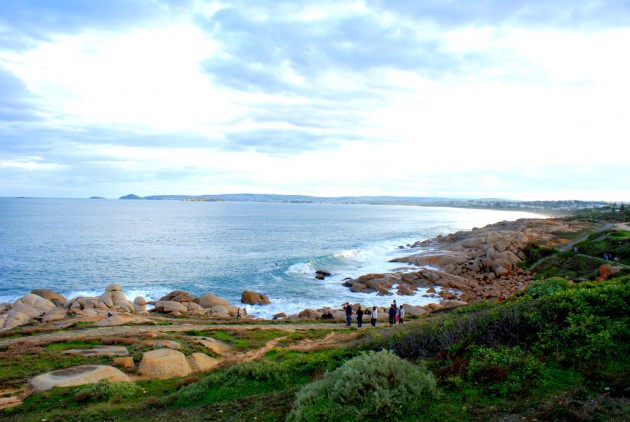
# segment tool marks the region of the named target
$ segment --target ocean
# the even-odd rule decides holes
[[[100,295],[108,284],[119,283],[128,299],[143,296],[148,300],[156,300],[173,290],[183,290],[198,296],[209,291],[240,307],[240,296],[243,290],[251,290],[268,295],[272,303],[264,306],[247,306],[248,313],[267,318],[278,312],[293,313],[306,308],[337,307],[345,301],[372,306],[386,306],[395,298],[399,303],[426,304],[437,299],[421,297],[422,291],[414,296],[377,296],[373,294],[352,293],[341,284],[345,278],[400,268],[402,264],[387,262],[393,258],[419,252],[423,249],[409,249],[407,245],[437,236],[501,221],[542,215],[527,212],[408,206],[232,202],[204,202],[124,200],[14,198],[0,198],[0,302],[12,302],[35,288],[51,289],[68,297]],[[327,270],[333,274],[324,280],[315,279],[315,270]]]

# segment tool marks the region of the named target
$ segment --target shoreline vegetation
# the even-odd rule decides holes
[[[393,420],[627,420],[630,410],[630,213],[622,206],[581,211],[570,217],[501,222],[412,245],[423,250],[395,261],[402,265],[415,264],[419,270],[366,275],[344,282],[352,292],[409,294],[404,324],[388,325],[386,309],[379,308],[376,329],[370,326],[367,312],[363,329],[345,327],[345,314],[339,303],[323,309],[307,309],[295,315],[277,315],[275,320],[257,320],[240,313],[238,308],[209,293],[198,297],[176,290],[155,303],[150,313],[143,298],[128,300],[119,285],[109,285],[100,297],[67,299],[52,291],[37,289],[12,304],[0,304],[0,409],[0,418],[15,420],[292,420],[362,420],[366,415]],[[418,288],[431,289],[438,303],[413,307],[413,294]],[[256,292],[243,292],[243,303],[261,303],[272,299]],[[370,303],[355,303],[352,310],[371,308]]]

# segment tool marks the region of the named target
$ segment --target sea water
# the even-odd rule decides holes
[[[266,294],[273,303],[263,306],[247,306],[248,313],[267,318],[278,312],[293,313],[306,308],[337,307],[344,302],[383,306],[395,299],[400,303],[425,304],[438,299],[422,297],[422,290],[414,296],[378,296],[374,294],[353,293],[341,284],[345,278],[400,269],[402,264],[388,262],[393,258],[421,252],[419,248],[408,248],[414,242],[499,221],[540,216],[524,212],[435,207],[296,203],[210,202],[15,198],[0,198],[0,302],[12,302],[35,288],[51,289],[68,297],[100,295],[108,284],[119,283],[129,300],[142,295],[148,300],[156,300],[173,290],[184,290],[196,295],[211,292],[240,307],[241,291],[248,290]],[[316,269],[329,271],[333,275],[323,280],[314,278]],[[402,265],[410,271],[415,267]]]

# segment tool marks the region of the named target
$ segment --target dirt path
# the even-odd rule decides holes
[[[218,330],[243,331],[255,329],[288,331],[286,332],[305,331],[311,329],[340,329],[346,326],[342,323],[333,323],[323,324],[319,323],[283,324],[272,325],[254,324],[224,325],[194,324],[184,323],[173,325],[131,325],[108,327],[92,327],[83,329],[67,331],[58,331],[27,336],[0,340],[0,346],[6,346],[18,343],[32,343],[43,344],[71,340],[79,337],[85,339],[97,339],[109,337],[124,336],[128,336],[132,335],[139,336],[157,332],[162,333],[176,333],[197,330],[201,331],[208,330]]]
[[[591,234],[603,232],[612,228],[613,228],[614,224],[610,223],[605,223],[598,228],[590,231],[586,234],[561,246],[559,249],[561,251],[567,251],[573,248],[577,244],[587,239]]]

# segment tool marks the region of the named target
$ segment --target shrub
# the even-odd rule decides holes
[[[374,419],[379,418],[390,420],[395,417],[411,416],[423,401],[435,396],[436,392],[436,381],[432,374],[423,367],[419,367],[401,359],[391,352],[383,351],[381,352],[368,352],[348,361],[334,371],[328,373],[321,379],[302,388],[297,394],[294,408],[288,416],[288,420],[298,421],[325,420],[358,420],[362,418]]]
[[[558,277],[548,279],[535,282],[529,285],[525,291],[530,297],[535,298],[552,294],[565,289],[569,287],[568,280]]]
[[[80,389],[74,396],[75,401],[82,402],[93,400],[106,400],[116,398],[120,399],[121,398],[131,397],[138,392],[139,388],[134,382],[113,382],[103,379],[96,383],[87,387]]]
[[[517,347],[503,347],[497,348],[475,347],[467,371],[467,377],[480,385],[483,390],[499,396],[505,396],[527,391],[542,381],[543,364],[537,359]]]
[[[236,377],[243,378],[250,380],[268,382],[285,383],[288,378],[288,372],[283,366],[276,362],[272,361],[249,361],[229,368],[226,374],[230,379],[235,379],[230,375],[235,375]]]

